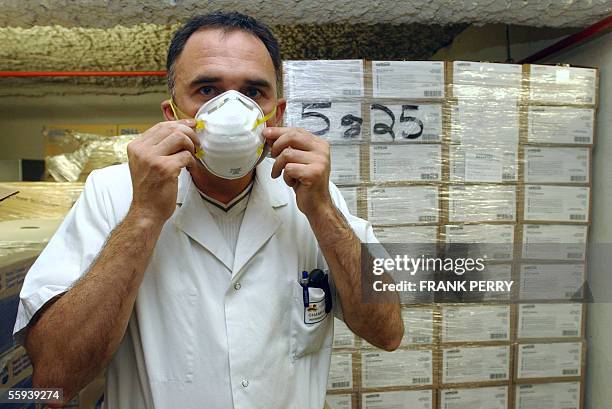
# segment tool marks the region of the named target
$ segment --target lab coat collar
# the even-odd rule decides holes
[[[222,235],[193,182],[189,173],[184,168],[179,177],[179,183],[177,201],[181,206],[175,211],[174,224],[210,252],[232,272],[233,281],[238,279],[242,269],[264,244],[271,238],[282,223],[281,218],[276,213],[276,209],[287,204],[291,190],[284,182],[283,178],[272,179],[270,175],[274,160],[265,158],[257,167],[255,180],[239,233],[234,258],[224,240],[219,240]]]
[[[273,180],[270,176],[274,160],[270,158],[265,158],[256,167],[256,184],[259,183],[267,196],[271,206],[275,208],[288,204],[290,190],[287,187],[281,177]],[[180,205],[184,202],[189,186],[193,183],[189,171],[184,167],[180,173],[178,179],[178,190],[176,203]]]

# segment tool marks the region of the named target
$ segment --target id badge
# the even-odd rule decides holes
[[[313,324],[321,321],[326,318],[325,303],[325,293],[323,289],[310,287],[308,288],[309,296],[309,301],[308,306],[304,308],[304,324]]]

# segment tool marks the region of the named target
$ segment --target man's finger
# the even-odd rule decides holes
[[[288,147],[285,149],[276,157],[275,162],[272,168],[271,175],[274,179],[281,175],[281,172],[285,167],[288,163],[299,163],[306,164],[313,163],[316,159],[316,154],[312,152],[304,151]]]
[[[181,151],[171,155],[164,157],[167,161],[168,166],[172,169],[172,176],[178,176],[182,168],[192,169],[197,166],[197,161],[194,156],[190,152],[186,151]]]
[[[179,131],[176,131],[171,134],[165,138],[158,144],[151,148],[154,153],[160,156],[167,156],[185,150],[193,154],[196,152],[194,144],[192,140],[188,136],[183,133]]]
[[[311,151],[317,149],[317,141],[314,136],[306,132],[300,132],[294,128],[276,139],[271,146],[271,153],[272,157],[278,156],[285,149],[289,147],[305,151]]]
[[[292,184],[286,183],[291,187],[294,187],[298,183],[302,183],[308,185],[308,182],[310,173],[308,167],[308,165],[299,163],[289,163],[284,167],[283,177],[287,183],[287,178],[288,179],[292,180]]]

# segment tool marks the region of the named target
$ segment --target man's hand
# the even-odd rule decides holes
[[[130,211],[137,213],[141,217],[158,222],[165,222],[173,213],[176,207],[176,199],[178,188],[178,176],[182,168],[186,167],[190,169],[197,167],[197,160],[194,156],[196,147],[200,145],[197,136],[194,130],[195,122],[190,119],[187,120],[161,122],[144,132],[141,137],[131,142],[127,148],[128,158],[133,188],[133,197]]]
[[[264,129],[263,135],[271,146],[271,155],[276,159],[271,176],[276,179],[282,172],[285,182],[294,189],[299,209],[308,217],[316,214],[320,211],[329,209],[333,203],[329,191],[330,159],[330,150],[328,142],[302,129],[282,127],[271,127]]]

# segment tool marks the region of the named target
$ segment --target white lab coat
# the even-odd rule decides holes
[[[240,230],[234,259],[187,172],[180,174],[176,211],[164,226],[143,279],[125,336],[108,367],[105,403],[107,409],[196,409],[252,409],[314,409],[323,407],[329,369],[334,320],[330,314],[320,322],[305,325],[302,290],[297,280],[302,271],[327,267],[307,219],[297,208],[294,191],[282,180],[269,177],[273,160],[265,159],[256,168],[256,178]],[[15,327],[16,339],[22,338],[31,318],[49,299],[67,290],[89,267],[113,229],[126,215],[132,195],[128,165],[119,165],[92,172],[82,195],[27,275],[20,296],[21,300]],[[370,224],[350,214],[338,189],[330,183],[332,198],[363,242],[375,241]],[[340,305],[332,280],[333,307],[335,315],[341,317]]]

